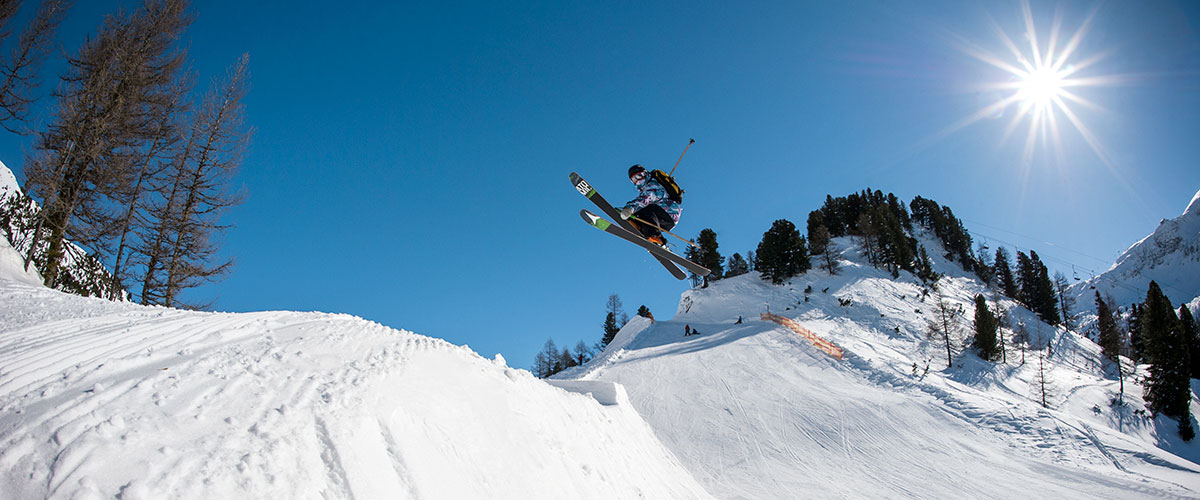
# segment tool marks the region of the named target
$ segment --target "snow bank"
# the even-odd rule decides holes
[[[9,280],[31,285],[40,285],[43,281],[37,271],[31,266],[28,271],[25,269],[23,257],[10,245],[6,238],[0,236],[0,280]]]
[[[628,404],[606,406],[589,397],[549,386],[525,371],[504,366],[503,359],[487,360],[462,347],[344,315],[285,312],[238,314],[186,312],[76,297],[0,279],[0,498],[514,498],[710,498]]]

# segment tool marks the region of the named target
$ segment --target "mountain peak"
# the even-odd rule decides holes
[[[1188,206],[1185,210],[1183,215],[1200,215],[1200,191],[1199,189],[1193,197]]]

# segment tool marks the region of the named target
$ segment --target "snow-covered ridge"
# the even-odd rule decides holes
[[[753,273],[684,292],[676,316],[669,320],[631,322],[617,335],[622,344],[561,377],[620,383],[631,401],[688,469],[717,497],[766,499],[815,498],[1195,498],[1200,492],[1200,447],[1178,440],[1173,419],[1152,420],[1139,413],[1141,387],[1126,379],[1126,407],[1110,406],[1119,382],[1106,376],[1098,348],[1090,340],[1040,324],[1034,315],[1008,300],[999,301],[1014,320],[1027,324],[1036,347],[1052,346],[1046,365],[1050,408],[1039,405],[1039,352],[1009,349],[1007,363],[984,363],[955,341],[954,367],[947,369],[944,347],[927,336],[937,292],[925,297],[921,284],[907,273],[896,281],[886,272],[866,266],[852,239],[838,238],[834,243],[845,251],[839,276],[813,270],[783,286],[768,285]],[[960,339],[967,337],[975,293],[997,297],[959,267],[932,253],[937,271],[945,274],[937,290],[959,311]],[[757,318],[766,309],[796,320],[846,350],[843,361],[836,360],[784,328]],[[683,337],[685,325],[702,333]]]
[[[1200,189],[1197,192],[1189,203],[1188,207],[1184,210],[1184,215],[1200,215]]]
[[[1097,291],[1103,297],[1112,299],[1119,307],[1144,300],[1150,280],[1156,281],[1171,300],[1176,303],[1189,302],[1200,296],[1200,190],[1182,214],[1172,219],[1163,219],[1153,232],[1133,245],[1120,255],[1109,270],[1084,282],[1073,285],[1072,292],[1081,310],[1095,312],[1094,298]]]
[[[594,398],[557,389],[498,359],[485,360],[466,348],[345,315],[289,312],[235,314],[190,312],[87,299],[0,278],[0,498],[442,498],[710,498],[628,404],[602,405]]]

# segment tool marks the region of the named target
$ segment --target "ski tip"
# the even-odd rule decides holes
[[[611,223],[602,217],[596,215],[586,209],[581,209],[580,214],[584,221],[597,228],[603,230],[607,230]]]

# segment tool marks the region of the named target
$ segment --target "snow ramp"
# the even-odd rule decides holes
[[[700,499],[711,498],[628,404],[602,405],[597,399],[622,400],[624,394],[594,389],[594,398],[553,387],[497,359],[483,359],[466,348],[345,315],[287,312],[233,314],[190,312],[85,299],[0,278],[0,498],[209,498],[612,499]]]
[[[714,282],[709,288],[685,292],[677,314],[672,320],[630,322],[617,336],[621,344],[562,377],[613,382],[625,387],[629,400],[678,458],[715,497],[733,500],[799,499],[958,498],[993,499],[1196,498],[1200,493],[1200,467],[1108,429],[1044,408],[1004,385],[984,383],[994,375],[981,366],[943,372],[938,364],[927,375],[913,374],[912,362],[930,360],[925,316],[914,311],[927,307],[918,284],[898,282],[874,270],[847,267],[840,277],[805,276],[788,286],[769,285],[752,274]],[[758,319],[766,308],[800,319],[846,349],[844,359],[835,359],[789,329]],[[943,290],[971,297],[958,281],[946,280]]]

